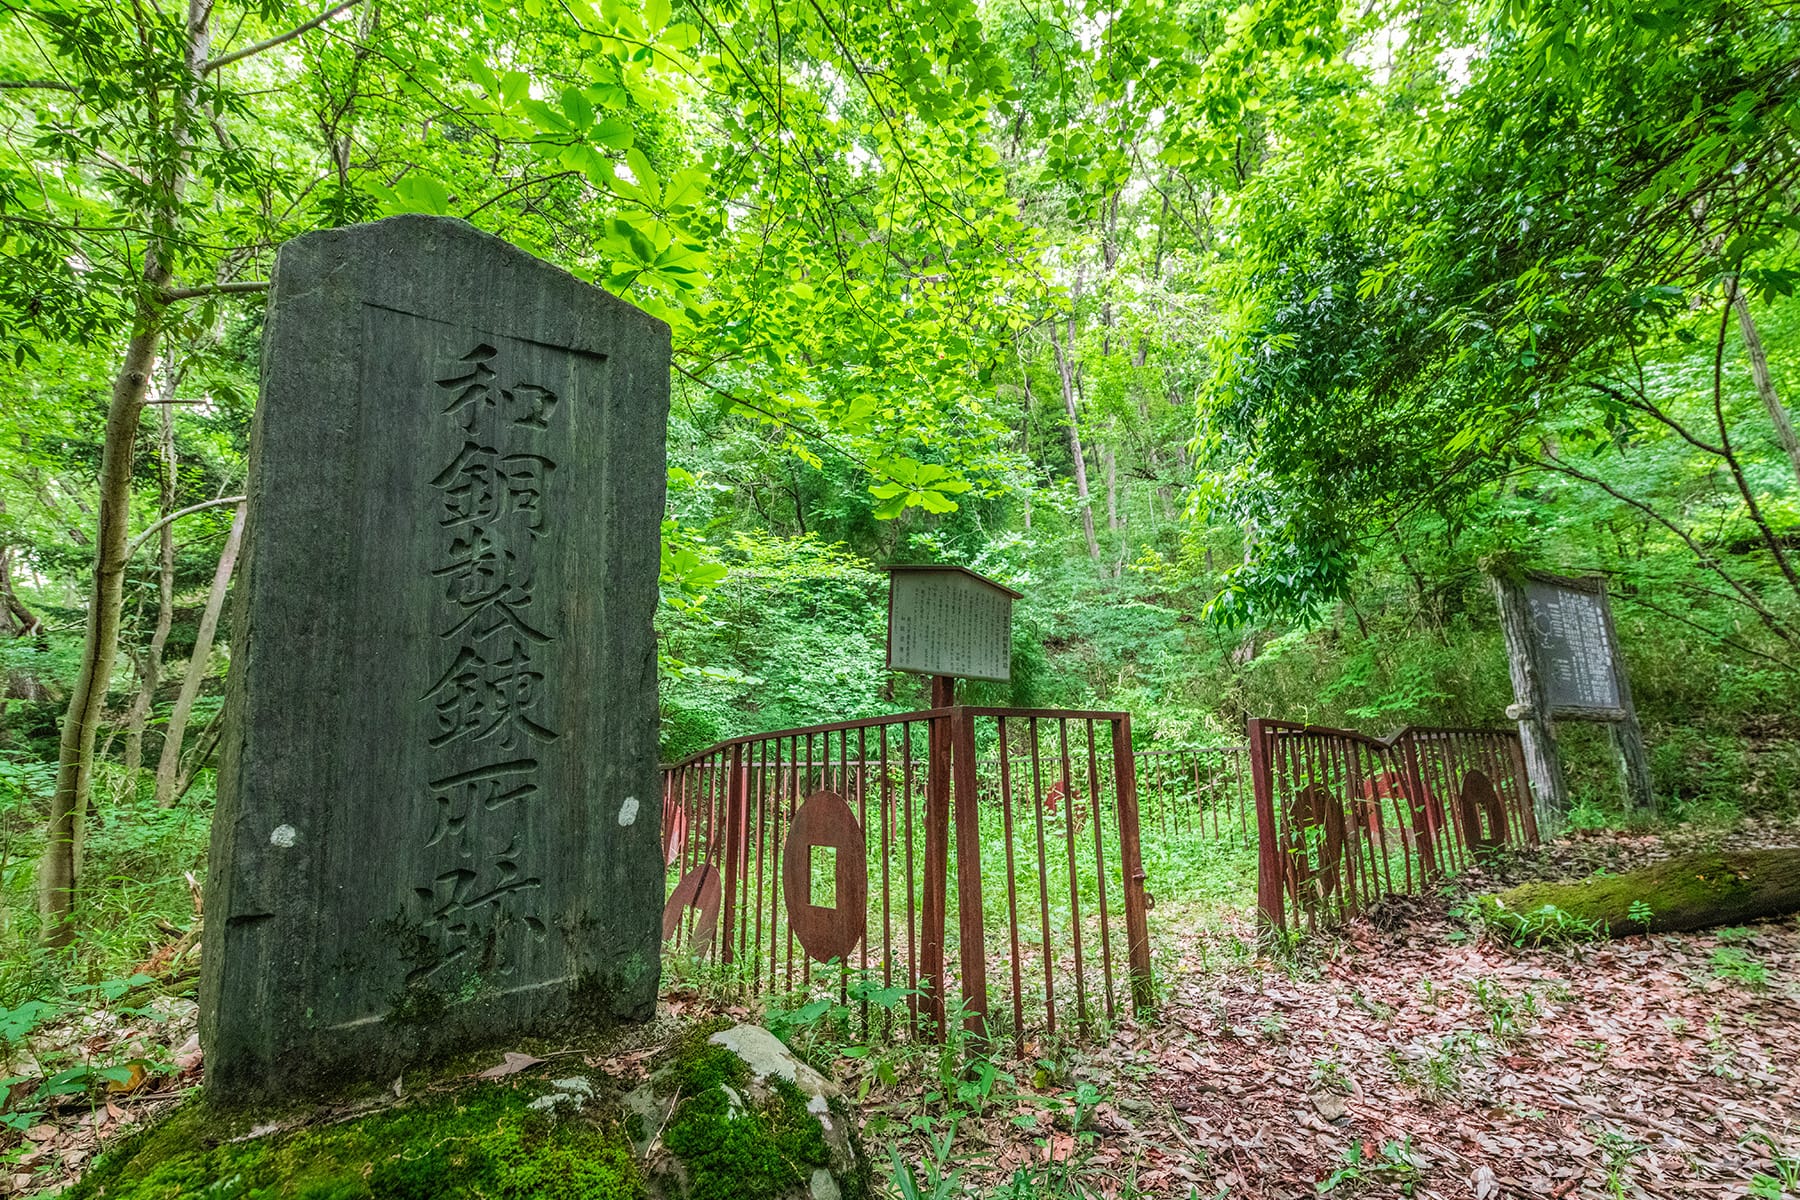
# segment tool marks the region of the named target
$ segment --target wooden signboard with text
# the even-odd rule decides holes
[[[1507,716],[1516,719],[1540,822],[1559,820],[1568,803],[1552,724],[1560,719],[1606,722],[1629,804],[1634,808],[1653,807],[1647,757],[1602,578],[1573,578],[1528,571],[1493,575],[1515,695]]]
[[[890,566],[887,661],[889,669],[923,675],[1005,682],[1010,681],[1012,604],[1021,594],[966,568],[947,566]]]

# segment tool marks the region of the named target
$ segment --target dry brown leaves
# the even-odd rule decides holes
[[[1128,1181],[1153,1194],[1287,1198],[1314,1196],[1353,1155],[1391,1167],[1340,1180],[1332,1194],[1397,1194],[1404,1183],[1426,1197],[1745,1196],[1757,1174],[1774,1176],[1771,1145],[1789,1156],[1800,1149],[1800,920],[1764,924],[1745,932],[1636,938],[1574,949],[1524,950],[1472,940],[1450,916],[1450,899],[1412,900],[1353,926],[1309,963],[1206,974],[1222,953],[1196,936],[1184,944],[1171,997],[1152,1022],[1095,1057],[1114,1066],[1109,1092],[1117,1105],[1149,1113],[1122,1142],[1132,1170],[1093,1177],[1095,1190],[1118,1195]],[[1686,838],[1603,834],[1576,838],[1493,874],[1511,878],[1624,869],[1689,848]],[[1731,838],[1733,844],[1794,844],[1795,829],[1764,825]],[[1721,948],[1762,969],[1764,985],[1716,969]],[[1130,1068],[1147,1060],[1156,1067],[1141,1084]],[[1391,1169],[1404,1153],[1415,1166]],[[1234,936],[1252,940],[1247,920]]]

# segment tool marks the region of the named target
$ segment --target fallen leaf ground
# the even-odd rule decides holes
[[[1406,1195],[1441,1198],[1800,1195],[1800,1027],[1800,921],[1551,949],[1520,949],[1475,937],[1454,913],[1459,895],[1514,879],[1624,870],[1693,846],[1706,836],[1689,832],[1661,836],[1594,834],[1550,846],[1487,876],[1464,877],[1453,894],[1397,902],[1289,959],[1241,962],[1252,928],[1243,916],[1185,935],[1163,928],[1181,949],[1168,994],[1153,1020],[1124,1030],[1075,1070],[1106,1095],[1085,1135],[1062,1117],[1022,1128],[1015,1112],[969,1118],[982,1151],[966,1162],[965,1179],[979,1186],[1029,1177],[1036,1190],[1211,1197]],[[1800,842],[1792,824],[1747,826],[1723,840],[1728,846]],[[1785,1194],[1779,1156],[1790,1158]]]
[[[992,1074],[917,1048],[849,1047],[822,1039],[809,1048],[854,1092],[864,1089],[865,1138],[883,1168],[896,1151],[920,1190],[941,1200],[956,1195],[1263,1197],[1390,1195],[1491,1200],[1502,1197],[1800,1197],[1800,918],[1702,934],[1637,937],[1596,945],[1526,950],[1482,938],[1456,915],[1461,896],[1521,879],[1620,871],[1701,845],[1800,845],[1800,824],[1767,822],[1720,833],[1581,834],[1457,883],[1452,893],[1391,902],[1339,933],[1304,939],[1292,954],[1260,954],[1248,913],[1164,900],[1156,913],[1165,992],[1153,1017],[1122,1025],[1101,1048],[1032,1047],[1026,1062],[998,1061]],[[53,1111],[15,1143],[0,1192],[29,1193],[68,1182],[116,1135],[137,1127],[200,1079],[189,1006],[179,1004],[74,1022],[65,1036],[113,1059],[120,1043],[155,1043],[164,1069],[107,1095]],[[705,1003],[677,996],[666,1015],[694,1015]]]

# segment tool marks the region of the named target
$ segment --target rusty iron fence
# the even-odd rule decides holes
[[[664,945],[673,955],[706,958],[728,986],[753,996],[834,998],[891,1032],[936,1039],[953,1019],[1022,1048],[1029,1036],[1091,1033],[1125,1007],[1148,1004],[1150,963],[1145,884],[1138,837],[1136,765],[1126,713],[955,707],[736,737],[664,769],[663,844],[670,888],[664,914]]]
[[[1146,830],[1163,837],[1194,838],[1246,846],[1255,844],[1256,830],[1247,745],[1187,747],[1159,747],[1135,750],[1141,819]]]
[[[1535,844],[1539,838],[1516,731],[1409,727],[1385,740],[1349,731],[1255,718],[1250,722],[1249,753],[1259,844],[1258,911],[1267,925],[1284,929],[1290,917],[1310,929],[1350,917],[1385,896],[1415,892],[1501,845]]]

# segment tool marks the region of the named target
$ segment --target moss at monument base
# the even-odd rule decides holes
[[[841,1096],[763,1030],[737,1026],[764,1039],[751,1062],[709,1036],[734,1027],[722,1019],[676,1031],[648,1080],[624,1095],[625,1082],[602,1072],[549,1081],[547,1068],[487,1082],[468,1074],[474,1063],[447,1064],[416,1082],[409,1098],[351,1116],[343,1099],[334,1107],[296,1107],[282,1113],[216,1106],[197,1096],[155,1125],[108,1150],[63,1200],[758,1200],[868,1200],[869,1171]],[[765,1050],[787,1056],[786,1072],[820,1091],[817,1096],[770,1070]],[[646,1097],[652,1115],[633,1105]]]
[[[408,1102],[354,1119],[234,1142],[227,1139],[234,1130],[202,1101],[192,1101],[152,1128],[111,1150],[65,1196],[65,1200],[396,1200],[637,1200],[645,1191],[621,1123],[584,1114],[554,1115],[526,1107],[542,1088],[480,1083],[445,1097]]]

